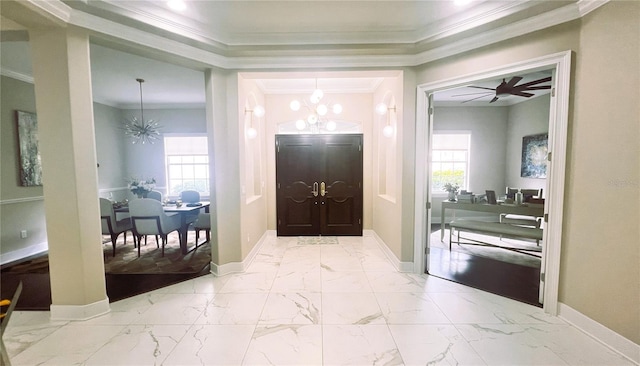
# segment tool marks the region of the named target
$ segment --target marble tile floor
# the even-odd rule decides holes
[[[389,262],[373,237],[339,237],[337,243],[310,245],[293,238],[268,237],[246,272],[218,277],[207,275],[147,293],[112,303],[110,313],[85,321],[51,321],[48,312],[15,312],[4,337],[13,365],[633,365],[628,361],[559,318],[548,316],[539,308],[426,275],[398,273]]]

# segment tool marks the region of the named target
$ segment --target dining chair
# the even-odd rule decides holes
[[[193,190],[185,190],[180,193],[180,198],[183,203],[188,204],[194,204],[200,202],[200,192]],[[200,209],[193,214],[186,215],[186,221],[190,224],[194,223],[198,218],[198,211],[202,211]]]
[[[11,300],[5,299],[0,300],[0,307],[8,306],[7,310],[0,312],[0,317],[1,321],[0,326],[0,350],[1,354],[0,359],[2,365],[10,366],[11,364],[3,339],[4,333],[8,325],[8,323],[15,308],[22,291],[23,285],[22,281],[20,281],[17,287]]]
[[[185,190],[180,193],[180,196],[183,203],[196,203],[200,201],[200,195],[198,191],[192,190]]]
[[[162,194],[161,192],[156,190],[152,190],[147,194],[147,198],[154,199],[158,201],[162,202]]]
[[[164,256],[165,246],[167,242],[168,234],[174,231],[178,232],[181,226],[181,221],[178,213],[173,213],[169,214],[165,213],[161,202],[154,199],[146,198],[134,200],[129,203],[129,210],[133,226],[133,230],[134,234],[137,238],[139,244],[143,235],[157,235],[161,237],[162,245],[162,256]],[[140,245],[138,245],[138,258],[140,255]]]
[[[210,219],[211,221],[210,213],[200,213],[197,218],[193,225],[195,232],[195,244],[197,249],[199,238],[199,234],[201,230],[205,230],[206,241],[203,242],[203,244],[210,241],[210,234],[211,224]]]
[[[119,221],[117,219],[114,211],[113,204],[110,200],[104,198],[100,198],[100,211],[101,217],[102,235],[108,235],[110,236],[113,248],[113,255],[115,258],[116,250],[116,243],[118,236],[122,233],[124,233],[124,239],[125,245],[127,240],[126,231],[133,231],[133,227],[130,218],[123,219]],[[135,237],[134,235],[134,247],[135,245]]]

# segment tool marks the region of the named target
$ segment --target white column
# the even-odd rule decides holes
[[[73,27],[63,28],[35,29],[29,31],[32,57],[38,124],[39,145],[42,159],[46,222],[49,250],[52,300],[51,317],[55,319],[85,319],[110,311],[106,291],[99,211],[97,169],[93,113],[88,35],[81,30]]]

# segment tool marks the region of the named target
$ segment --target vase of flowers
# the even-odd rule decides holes
[[[460,187],[457,183],[445,183],[445,184],[442,189],[448,192],[448,200],[454,202],[452,201],[456,201],[457,194]]]
[[[145,180],[137,179],[132,179],[129,183],[129,190],[139,198],[146,198],[149,192],[151,192],[155,187],[156,181],[154,177],[150,179],[143,179]]]

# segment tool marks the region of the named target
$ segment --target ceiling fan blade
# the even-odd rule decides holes
[[[515,91],[511,93],[513,95],[525,97],[530,97],[534,95],[535,94],[530,93],[520,92]]]
[[[547,77],[545,78],[544,78],[533,81],[519,85],[515,88],[520,88],[524,87],[526,88],[536,84],[539,84],[545,82],[551,81],[551,77]]]
[[[469,93],[453,95],[450,97],[458,97],[463,96],[476,95],[481,94],[486,95],[493,94],[493,92],[478,92],[476,93]]]
[[[499,99],[496,95],[489,103],[493,103]]]
[[[549,85],[545,86],[534,86],[521,89],[518,87],[517,87],[513,90],[518,91],[537,90],[551,89],[550,88],[552,87]]]
[[[495,88],[480,87],[478,86],[467,86],[470,88],[475,88],[489,90],[495,91]]]
[[[483,95],[467,100],[466,100],[461,103],[465,103],[473,101],[487,96],[491,94],[492,93],[488,93]]]
[[[510,80],[506,85],[509,87],[514,87],[521,79],[522,81],[522,77],[516,76],[515,76],[510,79]]]

